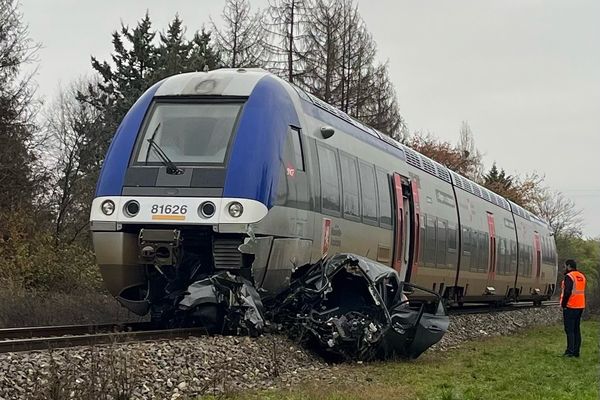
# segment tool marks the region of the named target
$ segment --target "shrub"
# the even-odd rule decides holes
[[[83,290],[100,290],[102,285],[98,269],[95,265],[93,252],[86,243],[58,241],[45,227],[40,225],[34,218],[25,213],[17,212],[0,219],[3,223],[0,227],[0,285],[21,288],[29,290],[49,290],[66,293]]]

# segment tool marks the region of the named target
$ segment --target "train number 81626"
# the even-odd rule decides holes
[[[186,214],[189,208],[185,205],[169,205],[171,204],[163,205],[153,204],[151,208],[151,214],[160,214],[179,215]]]

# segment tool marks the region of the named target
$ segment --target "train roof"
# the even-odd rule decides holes
[[[245,97],[249,96],[260,79],[271,74],[265,70],[259,69],[222,69],[206,72],[193,72],[180,74],[169,77],[162,81],[161,85],[156,92],[154,96],[186,96],[201,95],[236,96]]]
[[[525,219],[547,227],[547,223],[540,218],[516,204],[451,170],[441,164],[410,148],[386,134],[364,124],[340,110],[296,86],[287,82],[282,81],[294,88],[300,99],[353,127],[355,131],[362,133],[362,139],[368,143],[373,143],[374,139],[382,142],[377,146],[386,148],[392,153],[398,155],[410,165],[432,175],[480,198],[515,214]],[[175,75],[164,79],[154,96],[199,96],[211,95],[248,97],[258,82],[266,76],[274,76],[270,72],[257,68],[240,68],[236,69],[221,69],[205,72],[193,72]]]

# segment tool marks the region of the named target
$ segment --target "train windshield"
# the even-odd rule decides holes
[[[150,119],[145,126],[136,160],[139,163],[160,163],[161,159],[150,145],[149,140],[155,142],[172,162],[176,164],[223,163],[236,121],[242,105],[241,103],[206,104],[202,103],[164,103],[160,102],[155,104],[152,110]]]

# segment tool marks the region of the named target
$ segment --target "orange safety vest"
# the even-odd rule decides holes
[[[567,276],[569,276],[573,282],[573,287],[572,292],[568,300],[567,304],[567,308],[581,309],[585,308],[585,295],[586,277],[580,272],[575,270],[568,273]],[[561,283],[562,292],[561,293],[560,300],[561,304],[564,292],[564,279]]]

